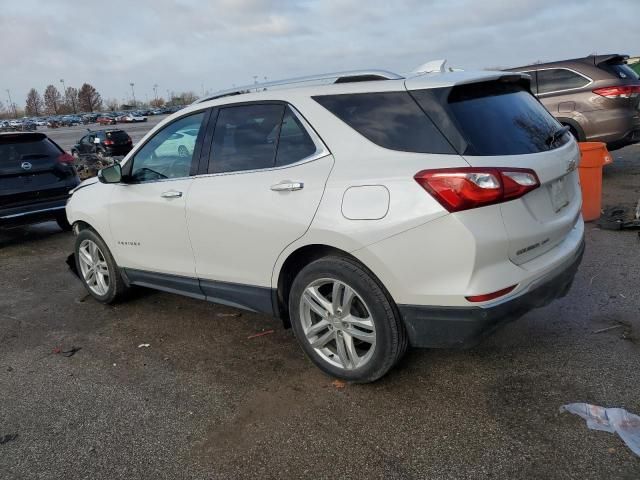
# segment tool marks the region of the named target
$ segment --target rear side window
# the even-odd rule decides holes
[[[572,71],[565,69],[546,69],[542,70],[538,70],[537,73],[538,93],[540,94],[584,87],[590,83],[590,80]]]
[[[15,163],[39,158],[50,157],[58,157],[62,152],[56,145],[46,138],[40,140],[28,139],[20,139],[19,135],[12,140],[6,139],[0,139],[0,165],[7,165]]]
[[[319,103],[356,131],[377,145],[388,149],[409,152],[448,154],[455,153],[451,146],[432,122],[424,113],[412,98],[409,92],[388,92],[332,95],[312,97]]]
[[[275,163],[277,142],[284,113],[284,105],[268,104],[264,105],[249,105],[224,108],[220,110],[216,124],[213,141],[212,152],[212,161],[209,165],[209,173],[218,173],[269,168],[273,167]]]
[[[412,95],[433,120],[441,129],[458,153],[471,156],[515,155],[542,152],[561,145],[569,141],[570,137],[567,133],[550,146],[549,141],[552,136],[561,126],[526,88],[519,83],[493,82],[483,82],[460,86],[413,91]]]

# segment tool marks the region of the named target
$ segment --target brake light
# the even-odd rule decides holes
[[[498,291],[486,294],[470,296],[464,297],[470,302],[482,302],[492,300],[499,297],[503,296],[509,293],[515,289],[517,284]]]
[[[461,211],[512,200],[520,197],[540,186],[539,180],[534,170],[517,168],[456,168],[450,169],[424,170],[415,175],[414,179],[444,207],[450,212]]]
[[[114,143],[114,141],[109,139],[107,139],[103,141],[104,145],[113,145]]]
[[[57,159],[59,163],[70,164],[74,164],[75,160],[73,156],[68,153],[64,152]]]
[[[604,87],[593,90],[593,92],[601,96],[608,98],[630,98],[638,96],[640,93],[640,85],[623,85],[619,86]]]

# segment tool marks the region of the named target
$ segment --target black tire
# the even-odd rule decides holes
[[[98,234],[93,230],[88,228],[81,231],[76,238],[74,251],[75,255],[76,267],[80,278],[88,292],[94,298],[101,303],[110,304],[115,303],[123,299],[128,290],[129,290],[121,275],[120,270],[107,246]],[[109,277],[109,283],[107,291],[104,295],[99,295],[89,287],[83,276],[79,256],[80,256],[79,249],[84,240],[89,240],[93,242],[98,246],[107,265]]]
[[[56,221],[59,227],[64,231],[71,231],[72,227],[70,223],[68,221],[65,214],[61,214],[56,217]]]
[[[292,285],[289,297],[289,309],[292,327],[302,349],[319,369],[331,376],[355,383],[363,383],[372,382],[384,376],[404,355],[408,346],[408,337],[396,307],[384,288],[367,269],[353,259],[339,256],[328,256],[315,261],[303,268],[296,277]],[[349,286],[359,295],[367,306],[375,328],[375,347],[368,361],[358,368],[348,369],[332,364],[320,355],[311,345],[304,332],[300,306],[303,294],[308,285],[321,279],[334,279]]]

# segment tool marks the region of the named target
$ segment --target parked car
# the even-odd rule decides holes
[[[115,125],[117,122],[116,117],[115,117],[108,115],[100,115],[96,120],[97,123],[101,125]]]
[[[60,121],[60,125],[63,126],[71,126],[80,125],[82,124],[82,120],[81,118],[77,116],[68,115],[66,116],[61,117]]]
[[[42,118],[37,118],[39,119],[34,119],[34,124],[35,122],[36,126],[47,126],[47,122],[46,120]]]
[[[119,300],[130,285],[141,285],[274,315],[290,323],[303,350],[325,373],[351,381],[368,382],[383,376],[402,356],[408,345],[419,347],[468,346],[500,325],[567,293],[582,256],[584,235],[577,167],[579,156],[578,144],[531,94],[528,76],[501,72],[458,72],[404,77],[386,72],[374,71],[322,76],[304,86],[280,82],[277,89],[251,86],[223,92],[192,105],[160,123],[120,163],[106,168],[76,189],[67,205],[67,216],[76,233],[75,259],[83,283],[95,299],[106,304]],[[176,132],[197,131],[195,146],[185,157],[174,150]]]
[[[147,121],[147,117],[139,115],[140,114],[134,113],[127,113],[117,118],[118,122],[127,123],[132,123],[145,122]]]
[[[580,141],[599,141],[607,143],[609,151],[640,141],[640,79],[637,73],[626,64],[627,55],[612,54],[591,56],[583,58],[531,65],[509,69],[509,71],[528,73],[532,78],[532,91],[559,122],[569,127],[573,135]]]
[[[17,133],[0,133],[0,227],[10,227],[55,219],[61,228],[66,230],[70,229],[64,210],[70,191],[80,183],[74,167],[74,159],[43,133]]]
[[[132,141],[129,135],[125,131],[118,129],[105,129],[107,130],[90,131],[79,140],[71,149],[71,154],[77,159],[84,156],[95,156],[101,159],[106,157],[123,156],[127,154],[132,148]]]

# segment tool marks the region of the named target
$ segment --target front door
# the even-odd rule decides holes
[[[187,203],[187,215],[191,239],[196,259],[196,268],[204,293],[215,298],[216,281],[246,286],[270,287],[273,268],[280,253],[291,243],[303,235],[309,227],[322,196],[325,184],[333,164],[333,158],[322,142],[296,111],[283,103],[269,103],[226,107],[220,110],[216,122],[208,168],[209,175],[195,178]],[[227,292],[237,287],[226,285]]]
[[[188,155],[179,150],[174,140],[175,134],[185,130],[195,130],[199,132],[204,119],[208,113],[204,111],[185,116],[165,126],[146,142],[123,167],[123,183],[114,186],[109,207],[109,219],[118,259],[120,266],[131,269],[191,277],[195,277],[194,257],[187,230],[185,207],[193,182],[192,169],[199,156],[199,148],[191,149]]]

